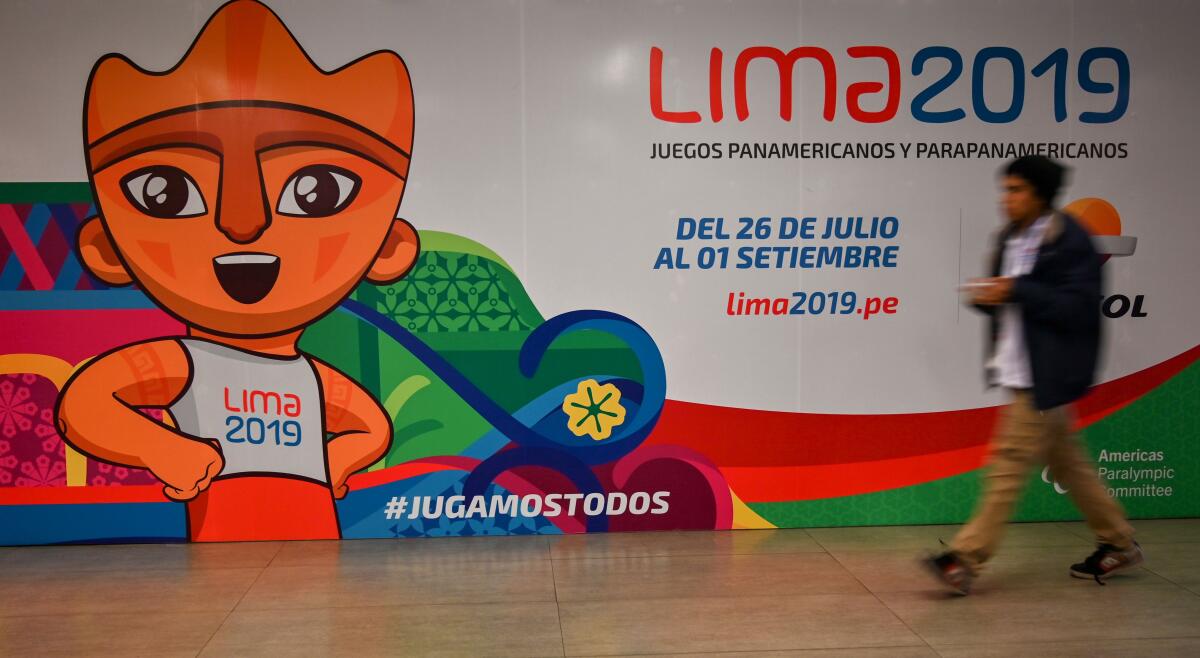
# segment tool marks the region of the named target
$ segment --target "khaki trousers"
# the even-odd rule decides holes
[[[1133,532],[1120,505],[1109,496],[1078,435],[1071,430],[1072,418],[1067,406],[1041,412],[1035,408],[1031,391],[1015,390],[1013,402],[1002,410],[998,429],[991,442],[982,498],[973,516],[954,538],[950,547],[970,569],[976,570],[994,554],[1019,496],[1034,469],[1045,463],[1055,481],[1066,489],[1099,541],[1124,549],[1132,546]]]

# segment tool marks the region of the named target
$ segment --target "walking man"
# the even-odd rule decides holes
[[[1009,397],[990,445],[983,496],[972,518],[959,532],[945,551],[922,562],[943,583],[960,594],[967,594],[982,565],[994,554],[1023,487],[1036,467],[1047,463],[1055,481],[1066,487],[1097,538],[1098,548],[1091,556],[1069,568],[1072,577],[1102,579],[1141,563],[1144,557],[1120,505],[1109,496],[1072,425],[1070,404],[1084,395],[1093,383],[1100,343],[1101,262],[1087,232],[1073,218],[1055,209],[1054,200],[1064,181],[1065,167],[1048,158],[1028,155],[1008,163],[1002,173],[1002,209],[1009,222],[1000,233],[991,260],[991,277],[968,283],[972,305],[988,316],[990,347],[986,370],[990,384],[1004,387]]]

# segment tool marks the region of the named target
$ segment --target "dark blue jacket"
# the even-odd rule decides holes
[[[1043,411],[1073,402],[1083,396],[1093,384],[1099,358],[1101,328],[1100,305],[1102,293],[1101,258],[1094,249],[1089,233],[1070,216],[1057,211],[1051,217],[1031,273],[1015,279],[1011,302],[1020,305],[1025,342],[1030,359],[1035,407]],[[1014,227],[1009,226],[999,233],[991,261],[991,276],[1000,276],[1003,248]],[[999,307],[977,307],[989,315],[988,356],[994,353],[999,330]]]

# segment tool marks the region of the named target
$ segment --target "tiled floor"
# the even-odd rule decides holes
[[[197,545],[160,545],[0,549],[0,655],[163,655],[196,656],[311,655],[586,656],[647,654],[899,658],[923,656],[1198,656],[1200,645],[1200,520],[1161,520],[1136,523],[1148,559],[1144,569],[1113,579],[1107,587],[1067,577],[1067,566],[1092,550],[1085,526],[1073,523],[1012,525],[1003,548],[969,598],[944,596],[915,565],[914,557],[954,531],[944,526],[574,536]]]

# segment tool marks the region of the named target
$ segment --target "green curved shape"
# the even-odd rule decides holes
[[[391,417],[396,417],[402,408],[413,395],[430,384],[432,380],[421,375],[411,375],[398,384],[386,398],[383,405]]]
[[[391,419],[397,418],[401,410],[415,394],[431,384],[431,379],[421,375],[411,375],[396,385],[384,400],[383,405]],[[367,470],[372,471],[383,469],[387,466],[387,461],[386,456],[370,466]],[[394,436],[394,441],[398,438]]]
[[[423,230],[419,232],[422,250],[454,252],[478,256],[495,262],[510,272],[514,269],[501,257],[495,252],[480,243],[460,235],[438,231]]]

